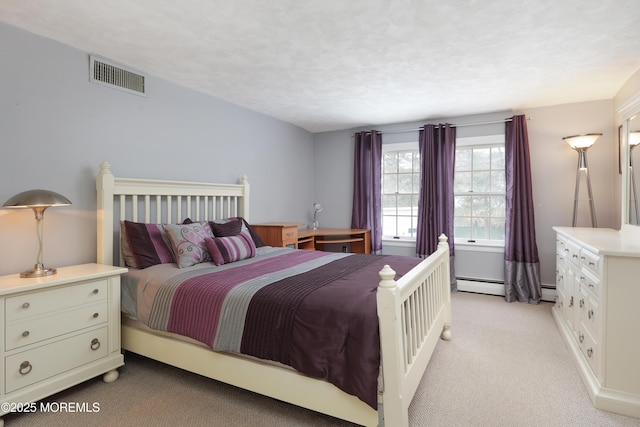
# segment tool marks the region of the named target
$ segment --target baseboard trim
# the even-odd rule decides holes
[[[470,292],[493,295],[504,296],[505,294],[504,284],[493,282],[486,282],[474,280],[462,279],[457,279],[457,287],[459,291]],[[555,302],[556,296],[555,288],[550,288],[542,287],[542,301]]]

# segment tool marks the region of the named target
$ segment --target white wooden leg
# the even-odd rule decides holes
[[[442,339],[446,341],[450,341],[451,337],[450,325],[446,325],[446,323],[443,328],[443,330],[441,334],[441,339]]]
[[[115,381],[119,377],[119,373],[118,370],[114,369],[105,373],[103,376],[103,381],[106,383],[110,383]],[[0,427],[2,427],[1,424]]]

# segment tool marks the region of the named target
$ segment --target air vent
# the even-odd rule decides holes
[[[94,83],[103,85],[135,94],[145,96],[145,76],[138,72],[100,57],[90,55],[90,81]]]

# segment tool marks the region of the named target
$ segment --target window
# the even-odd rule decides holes
[[[408,239],[415,240],[417,231],[418,198],[420,185],[420,164],[418,142],[405,144],[391,144],[383,145],[382,172],[382,230],[383,238],[392,239]]]
[[[454,182],[454,236],[457,243],[470,242],[492,244],[504,244],[506,199],[505,194],[505,167],[504,134],[484,137],[458,138],[456,146],[456,156]]]

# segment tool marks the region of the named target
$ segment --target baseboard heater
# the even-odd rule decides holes
[[[469,292],[493,295],[503,296],[505,295],[504,282],[491,280],[462,277],[457,277],[457,287],[459,291]],[[544,301],[555,302],[555,288],[545,287],[543,284],[542,289],[542,300]]]

